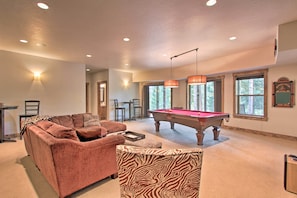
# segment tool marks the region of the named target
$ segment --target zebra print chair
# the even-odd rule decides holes
[[[195,198],[199,197],[200,180],[202,163],[203,152],[200,148],[188,149],[167,149],[147,148],[122,145],[117,145],[117,160],[121,197],[124,198],[135,198],[139,197],[144,198]]]

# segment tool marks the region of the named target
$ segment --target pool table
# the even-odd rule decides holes
[[[214,140],[218,140],[221,125],[223,120],[229,121],[229,115],[228,113],[216,112],[207,112],[190,110],[176,109],[159,109],[157,110],[152,110],[148,112],[152,113],[152,114],[155,121],[155,128],[158,133],[159,131],[160,125],[160,121],[166,121],[170,122],[171,126],[171,129],[174,129],[174,123],[176,123],[184,125],[190,127],[195,128],[197,132],[196,134],[197,138],[197,144],[199,145],[203,145],[204,131],[207,128],[211,126],[213,127]]]

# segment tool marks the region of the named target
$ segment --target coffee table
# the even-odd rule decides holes
[[[130,139],[125,138],[125,142],[124,144],[126,145],[142,147],[149,148],[162,148],[162,142],[152,140],[152,139],[146,136],[145,137],[145,138],[135,141],[131,141]],[[117,132],[109,134],[106,136],[113,135],[124,135],[127,131],[121,131],[122,132]],[[142,134],[138,132],[136,132],[139,134]],[[130,131],[128,131],[128,132],[132,132]]]

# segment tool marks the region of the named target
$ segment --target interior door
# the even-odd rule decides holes
[[[97,82],[97,94],[98,98],[97,100],[98,106],[97,104],[98,109],[98,113],[100,120],[106,120],[107,118],[107,86],[107,81]]]

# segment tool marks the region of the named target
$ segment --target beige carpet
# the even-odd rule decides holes
[[[194,129],[180,125],[176,125],[175,130],[171,130],[169,123],[162,122],[160,128],[160,133],[155,133],[154,124],[152,119],[141,120],[126,122],[129,130],[145,133],[147,137],[155,141],[161,141],[164,148],[176,148],[199,147],[203,148],[204,152],[200,193],[200,198],[297,198],[297,195],[284,190],[283,184],[284,166],[284,154],[297,154],[297,142],[247,133],[245,132],[222,129],[219,141],[214,141],[212,132],[209,128],[206,132],[203,146],[198,146]],[[0,196],[7,198],[19,198],[23,197],[40,198],[54,198],[58,196],[47,183],[43,177],[26,155],[23,139],[14,143],[10,142],[5,142],[0,145]],[[71,197],[88,198],[115,198],[119,197],[119,188],[118,179],[113,180],[108,178],[88,187],[72,195]]]

